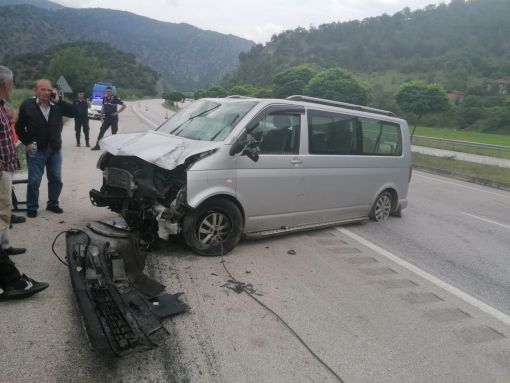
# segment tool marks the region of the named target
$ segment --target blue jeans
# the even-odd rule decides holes
[[[27,153],[28,176],[27,195],[27,210],[37,210],[39,206],[38,200],[39,198],[39,190],[45,167],[46,169],[48,184],[48,198],[47,207],[55,207],[59,206],[59,198],[63,185],[61,178],[62,158],[61,149],[54,149],[49,146],[44,148],[38,148],[34,157]]]

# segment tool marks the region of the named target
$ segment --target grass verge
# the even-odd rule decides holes
[[[429,137],[446,139],[464,141],[476,143],[498,145],[510,147],[510,135],[503,135],[464,131],[457,131],[449,129],[439,128],[431,128],[418,126],[414,135]],[[411,132],[414,127],[411,126],[409,128]]]
[[[434,156],[413,152],[413,167],[417,169],[431,172],[469,182],[510,191],[510,170],[505,168],[481,164],[458,160],[451,157],[444,157]]]

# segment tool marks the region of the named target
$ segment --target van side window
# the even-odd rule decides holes
[[[350,155],[359,154],[359,145],[358,122],[356,117],[340,114],[316,111],[309,111],[308,116],[309,140],[309,154]]]
[[[396,156],[400,156],[402,153],[402,140],[400,126],[389,122],[365,119],[360,119],[361,123],[363,150],[363,154],[373,155]]]
[[[260,155],[269,154],[299,154],[299,148],[301,123],[299,114],[282,114],[274,113],[266,116],[259,121],[257,127],[250,133],[259,141]]]

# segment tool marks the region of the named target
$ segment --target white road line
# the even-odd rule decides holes
[[[415,176],[424,178],[437,181],[440,182],[458,186],[482,192],[499,196],[499,197],[510,198],[510,194],[508,195],[503,194],[482,189],[465,185],[461,183],[449,181],[446,181],[438,178],[426,176],[420,174],[416,174],[416,172],[413,172],[413,177]]]
[[[147,118],[140,112],[136,109],[140,107],[139,103],[137,103],[133,106],[133,110],[137,116],[146,122],[151,126],[154,128],[158,127],[158,125]]]
[[[465,212],[460,212],[465,215],[482,221],[496,225],[497,225],[510,230],[510,225],[506,225],[498,222],[481,217]]]
[[[407,262],[358,235],[345,228],[337,228],[337,230],[349,237],[359,242],[383,256],[412,272],[441,288],[470,304],[493,317],[510,326],[510,316],[494,308],[451,285]]]

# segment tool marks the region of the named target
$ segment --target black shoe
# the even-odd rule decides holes
[[[86,147],[90,147],[90,145],[87,141],[86,146]]]
[[[42,291],[49,287],[49,284],[44,282],[38,282],[34,280],[23,274],[18,280],[4,287],[3,291],[0,295],[0,301],[5,300],[14,299],[18,299],[27,297]]]
[[[64,212],[62,208],[58,206],[47,206],[46,210],[49,211],[53,212],[57,214],[62,214]]]
[[[14,215],[15,214],[11,214],[11,217],[10,222],[13,224],[24,223],[26,221],[26,217]]]
[[[27,213],[27,217],[33,218],[37,217],[37,213],[38,214],[37,210],[28,210]]]
[[[6,249],[3,249],[3,252],[8,255],[15,255],[22,254],[26,252],[26,248],[18,248],[10,247]]]
[[[81,146],[79,142],[78,144],[77,142],[76,147],[80,147]]]
[[[95,151],[97,150],[100,150],[100,148],[98,144],[95,145],[95,146],[90,149]]]

